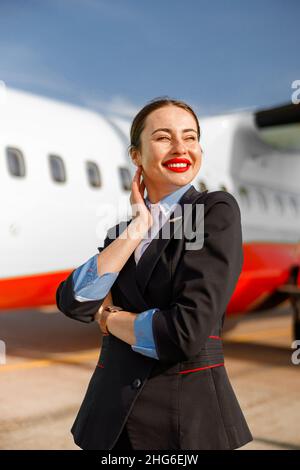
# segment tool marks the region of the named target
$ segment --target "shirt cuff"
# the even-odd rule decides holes
[[[75,299],[81,302],[93,300],[100,300],[105,298],[120,273],[105,273],[99,277],[98,270],[98,254],[96,254],[85,263],[79,267],[74,271],[72,276],[74,295]]]
[[[159,310],[158,308],[154,308],[138,314],[134,322],[134,331],[136,339],[136,344],[131,346],[133,351],[137,352],[152,358],[159,359],[157,354],[155,345],[154,340],[152,326],[152,318],[155,312]]]

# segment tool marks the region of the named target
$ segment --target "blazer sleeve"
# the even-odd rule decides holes
[[[234,197],[229,193],[218,191],[214,198],[214,201],[204,213],[204,241],[201,249],[193,250],[183,250],[183,254],[176,268],[173,279],[173,292],[172,303],[169,308],[155,312],[153,316],[153,335],[160,362],[177,362],[190,359],[198,354],[207,341],[213,329],[221,320],[236,286],[243,264],[243,252],[241,218],[239,206]]]
[[[66,279],[59,284],[56,293],[56,304],[58,309],[67,316],[71,318],[85,323],[89,323],[93,321],[96,314],[105,299],[87,301],[83,302],[76,300],[75,296],[73,280],[73,274],[76,270],[73,270]],[[121,226],[124,227],[122,231],[127,227],[127,223],[122,222],[114,226],[109,229],[105,238],[103,247],[98,247],[98,251],[100,252],[106,248],[113,240],[119,236],[121,230]]]

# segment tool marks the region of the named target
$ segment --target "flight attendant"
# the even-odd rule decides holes
[[[242,269],[243,255],[240,211],[235,197],[226,191],[198,192],[191,183],[201,169],[202,157],[199,122],[196,115],[189,105],[181,101],[163,98],[154,100],[141,109],[132,121],[130,155],[137,169],[133,179],[130,200],[132,207],[132,218],[118,224],[110,229],[99,252],[72,272],[58,287],[56,295],[57,306],[65,315],[82,322],[98,321],[103,335],[101,353],[90,381],[82,404],[71,430],[76,444],[86,450],[120,449],[169,450],[176,449],[211,450],[239,448],[253,439],[226,372],[221,336],[227,306],[233,293]]]

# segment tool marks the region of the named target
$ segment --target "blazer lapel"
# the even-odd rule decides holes
[[[122,307],[127,310],[137,313],[147,310],[152,306],[148,305],[147,301],[141,293],[137,280],[137,274],[136,265],[133,253],[128,260],[121,271],[117,279],[116,284],[122,293]]]
[[[208,191],[200,192],[195,189],[192,185],[181,198],[178,204],[181,208],[172,212],[158,233],[158,235],[150,243],[141,257],[136,267],[136,277],[137,283],[142,295],[144,294],[147,285],[151,277],[151,275],[162,253],[173,238],[178,230],[181,229],[182,237],[184,234],[185,221],[184,212],[184,204],[191,204],[190,209],[195,201],[202,203],[201,202],[202,198]],[[162,231],[165,237],[166,238],[162,238]],[[189,209],[186,215],[190,213]],[[169,220],[174,218],[174,221]]]

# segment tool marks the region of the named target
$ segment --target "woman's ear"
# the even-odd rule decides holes
[[[135,150],[131,148],[129,154],[130,152],[130,156],[133,163],[134,164],[136,165],[136,154]]]
[[[141,164],[141,157],[139,151],[136,149],[132,149],[131,152],[131,157],[133,164],[137,166],[138,168]]]

